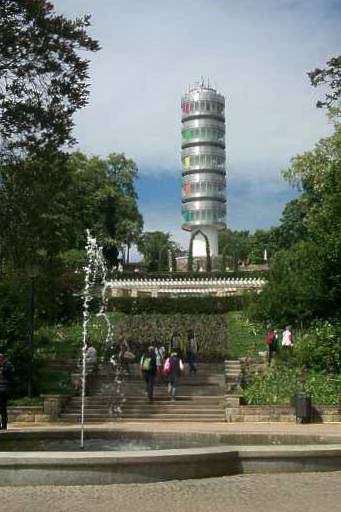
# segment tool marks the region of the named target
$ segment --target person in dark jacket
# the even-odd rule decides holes
[[[140,369],[141,377],[145,380],[146,384],[146,390],[149,400],[153,400],[155,381],[157,370],[156,357],[155,352],[155,348],[152,346],[150,346],[145,354],[141,358],[140,365]]]
[[[7,402],[10,395],[12,379],[14,370],[12,363],[6,361],[5,354],[0,354],[0,410],[1,422],[0,429],[5,430],[7,429],[7,424],[8,420],[7,413]]]
[[[194,333],[192,329],[189,329],[186,334],[186,358],[189,368],[189,372],[190,374],[198,372],[195,366],[195,361],[196,355],[198,351],[198,346]]]
[[[170,359],[171,365],[171,371],[169,381],[169,391],[173,400],[175,400],[177,389],[179,384],[179,380],[182,372],[184,370],[184,366],[182,361],[178,353],[174,351],[171,355]]]

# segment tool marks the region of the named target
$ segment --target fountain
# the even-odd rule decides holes
[[[261,473],[323,471],[339,471],[341,462],[341,435],[302,435],[238,433],[228,432],[199,432],[174,425],[171,431],[164,430],[126,429],[111,426],[107,428],[85,428],[86,345],[90,318],[91,291],[99,275],[102,283],[101,304],[97,316],[106,321],[106,344],[112,340],[113,330],[106,312],[107,275],[101,249],[87,231],[87,247],[88,263],[85,269],[85,282],[83,296],[82,363],[82,394],[81,427],[35,430],[2,431],[0,437],[0,485],[75,485],[147,482],[176,479],[217,477],[242,473]],[[110,360],[114,366],[117,393],[122,400],[120,366],[115,356]],[[113,412],[120,415],[120,405],[113,408]]]
[[[96,282],[99,273],[101,277],[101,300],[99,312],[95,315],[104,319],[106,324],[106,335],[105,344],[108,344],[112,339],[113,330],[107,314],[107,298],[106,293],[109,284],[107,280],[107,268],[104,260],[102,248],[98,246],[95,238],[91,236],[90,230],[87,230],[87,241],[86,246],[87,260],[87,264],[84,268],[85,280],[83,295],[83,317],[82,340],[82,372],[81,411],[81,428],[80,447],[84,449],[84,427],[85,405],[86,377],[86,357],[88,333],[88,324],[90,320],[90,305],[92,298],[91,292]],[[116,387],[116,395],[123,400],[123,395],[121,391],[122,378],[121,377],[121,368],[114,353],[111,358],[110,361],[114,369],[114,380]],[[113,416],[118,416],[121,412],[121,405],[110,405],[110,411]]]

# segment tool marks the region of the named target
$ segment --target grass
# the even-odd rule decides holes
[[[227,330],[227,352],[230,358],[237,359],[243,357],[250,356],[253,358],[258,357],[258,352],[267,350],[266,337],[266,330],[261,324],[251,321],[247,312],[248,311],[234,311],[226,314]]]

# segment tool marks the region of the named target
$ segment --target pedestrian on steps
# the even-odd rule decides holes
[[[170,372],[169,379],[168,390],[171,395],[172,401],[174,401],[176,397],[177,391],[179,384],[180,376],[184,369],[184,365],[178,353],[178,352],[173,351],[170,358]]]
[[[189,366],[189,374],[195,373],[198,371],[197,370],[194,363],[195,363],[196,355],[198,351],[198,345],[196,339],[196,338],[192,329],[189,329],[186,334],[186,360]]]
[[[146,352],[142,355],[140,363],[140,372],[141,378],[145,381],[146,385],[146,392],[149,400],[153,400],[154,393],[155,379],[157,371],[156,358],[154,346],[150,346]]]
[[[85,353],[86,365],[86,369],[85,392],[86,397],[91,393],[93,386],[95,378],[96,378],[98,369],[97,364],[97,352],[96,348],[92,345],[92,341],[89,335],[86,344],[87,348]]]
[[[268,364],[271,365],[271,362],[273,358],[277,353],[278,348],[279,344],[279,337],[278,332],[279,331],[275,330],[273,332],[269,332],[267,337],[268,351]]]

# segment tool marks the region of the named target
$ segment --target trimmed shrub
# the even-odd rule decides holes
[[[120,312],[127,314],[159,313],[162,314],[222,314],[229,311],[240,310],[247,306],[250,302],[252,294],[245,294],[243,295],[228,297],[187,297],[167,298],[137,297],[139,298],[129,297],[113,297],[108,300],[108,310]]]
[[[169,314],[146,313],[133,315],[117,317],[116,321],[113,325],[114,335],[114,342],[123,335],[128,342],[136,356],[140,356],[146,346],[153,344],[157,340],[162,342],[167,350],[169,350],[170,339],[173,331],[184,333],[191,328],[194,330],[199,346],[199,358],[206,362],[211,361],[221,361],[226,357],[227,349],[226,338],[227,340],[226,317],[223,315],[216,315],[212,314],[208,315],[182,314]],[[116,348],[112,346],[112,351]]]

